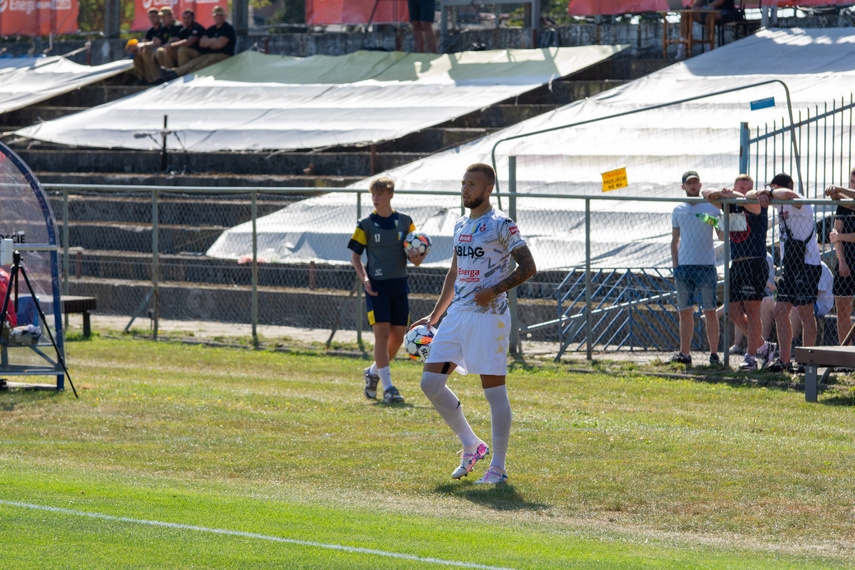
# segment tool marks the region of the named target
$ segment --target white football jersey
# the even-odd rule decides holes
[[[526,243],[522,237],[515,222],[500,211],[493,209],[474,220],[465,215],[455,223],[454,238],[454,246],[457,257],[457,271],[454,296],[451,307],[457,310],[497,314],[504,314],[507,310],[507,296],[505,292],[497,296],[489,306],[482,307],[477,305],[474,298],[476,292],[482,289],[492,287],[508,276],[510,263],[510,252]]]

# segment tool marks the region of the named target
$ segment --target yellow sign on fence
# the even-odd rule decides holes
[[[628,183],[626,169],[626,167],[603,173],[602,172],[603,184],[603,192],[605,192],[627,187]]]

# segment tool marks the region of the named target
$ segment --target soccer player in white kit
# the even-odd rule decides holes
[[[421,388],[443,419],[459,438],[463,446],[461,464],[451,475],[455,480],[467,476],[477,462],[491,451],[486,443],[475,435],[463,414],[461,403],[447,385],[448,376],[456,369],[463,374],[471,373],[480,374],[482,387],[491,409],[492,445],[493,454],[490,467],[482,478],[475,483],[504,483],[508,479],[505,467],[512,416],[506,388],[507,356],[511,323],[506,292],[523,283],[536,273],[535,262],[515,222],[491,206],[490,197],[495,181],[495,173],[491,166],[478,163],[468,167],[463,177],[461,191],[464,206],[470,210],[469,216],[461,217],[455,224],[453,261],[444,281],[441,294],[432,312],[411,325],[434,324],[448,311],[431,344],[431,350],[424,367]],[[508,275],[511,257],[518,266]]]

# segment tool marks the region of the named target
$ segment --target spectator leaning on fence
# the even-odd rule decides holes
[[[842,344],[850,330],[853,299],[855,291],[855,247],[855,201],[851,204],[838,205],[833,229],[828,236],[835,249],[837,263],[833,286],[837,316],[837,322],[838,342]],[[825,191],[826,196],[833,200],[855,199],[855,168],[850,172],[849,183],[849,189],[830,185]]]
[[[714,366],[721,363],[717,350],[719,339],[719,323],[715,316],[716,306],[716,286],[717,280],[715,251],[713,241],[713,230],[715,226],[720,240],[724,237],[717,229],[719,210],[709,203],[682,203],[673,210],[672,219],[671,255],[678,300],[680,343],[680,351],[671,357],[670,362],[690,366],[692,362],[690,354],[692,336],[694,331],[693,310],[696,298],[706,317],[706,333],[710,348],[709,362]],[[698,197],[702,186],[699,176],[694,170],[683,173],[681,187],[689,197]]]
[[[834,299],[832,291],[833,287],[833,275],[825,263],[820,262],[821,276],[818,285],[817,298],[813,305],[813,316],[817,319],[821,319],[832,309]],[[793,307],[790,312],[790,319],[792,331],[793,344],[795,347],[797,340],[803,329],[802,315],[797,308]],[[822,334],[819,339],[814,341],[815,345],[822,345]],[[804,340],[802,336],[801,346],[809,346]],[[817,334],[821,331],[820,326],[816,326]],[[802,372],[801,367],[799,371]]]
[[[816,338],[816,325],[813,315],[821,276],[820,255],[814,227],[813,206],[805,204],[784,204],[774,206],[779,212],[779,227],[781,239],[781,275],[778,280],[778,289],[774,314],[777,331],[780,356],[768,369],[773,372],[795,371],[791,361],[791,344],[793,336],[790,319],[790,310],[795,307],[803,324],[802,338],[804,346],[814,346]],[[782,173],[775,176],[763,192],[771,199],[789,201],[805,198],[793,189],[793,180],[789,175]]]
[[[757,370],[756,354],[764,359],[764,363],[770,361],[775,351],[774,344],[763,341],[760,312],[768,271],[766,263],[766,237],[768,226],[768,196],[754,191],[752,177],[741,173],[735,180],[733,189],[707,190],[702,192],[703,197],[719,208],[723,208],[722,199],[737,199],[740,203],[728,204],[729,227],[731,248],[730,284],[731,319],[735,325],[745,331],[748,339],[746,354],[740,366],[742,370]]]

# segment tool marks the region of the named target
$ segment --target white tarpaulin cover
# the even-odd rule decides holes
[[[698,171],[705,188],[731,186],[739,168],[739,125],[744,120],[754,127],[775,121],[779,127],[787,115],[786,92],[779,82],[721,95],[499,144],[496,153],[501,189],[507,191],[508,155],[517,155],[517,192],[559,195],[682,197],[681,174],[689,169]],[[844,97],[848,104],[855,82],[855,32],[851,29],[767,30],[583,101],[579,101],[472,142],[389,171],[398,189],[457,191],[465,167],[476,162],[490,162],[494,144],[507,137],[574,123],[777,79],[789,88],[795,112]],[[592,253],[594,264],[603,267],[670,267],[671,213],[675,204],[631,201],[591,202]],[[346,262],[350,256],[345,247],[356,217],[353,198],[331,195],[304,201],[258,221],[267,259],[296,260],[320,259]],[[584,202],[543,198],[519,199],[516,218],[541,268],[576,267],[584,263],[585,239]],[[454,220],[459,214],[459,201],[449,197],[443,201],[398,195],[392,206],[412,215],[417,225],[435,238],[450,238]],[[833,175],[820,149],[811,151],[811,164],[802,167],[806,183],[813,185],[816,180],[846,185],[849,165],[838,166]],[[248,228],[240,226],[225,233],[208,254],[233,259],[250,251]],[[794,163],[779,157],[790,148],[779,143],[777,162],[750,163],[750,171],[762,185],[779,169],[796,174]],[[629,186],[603,194],[603,173],[625,167]],[[448,246],[432,252],[427,262],[447,264],[452,252]],[[320,225],[311,217],[329,208],[342,214]],[[368,179],[352,186],[367,189]]]
[[[17,110],[121,73],[132,66],[132,60],[122,60],[98,66],[87,66],[76,64],[61,56],[51,57],[30,57],[0,58],[0,114]]]
[[[166,140],[170,149],[198,152],[315,148],[393,140],[515,96],[603,60],[622,50],[625,46],[588,46],[584,47],[466,52],[444,55],[362,51],[342,56],[317,56],[302,58],[246,52],[162,86],[76,114],[19,130],[18,135],[66,145],[145,149],[152,147],[151,138],[134,138],[135,133],[161,130],[164,115],[168,115],[169,129],[177,133]]]

